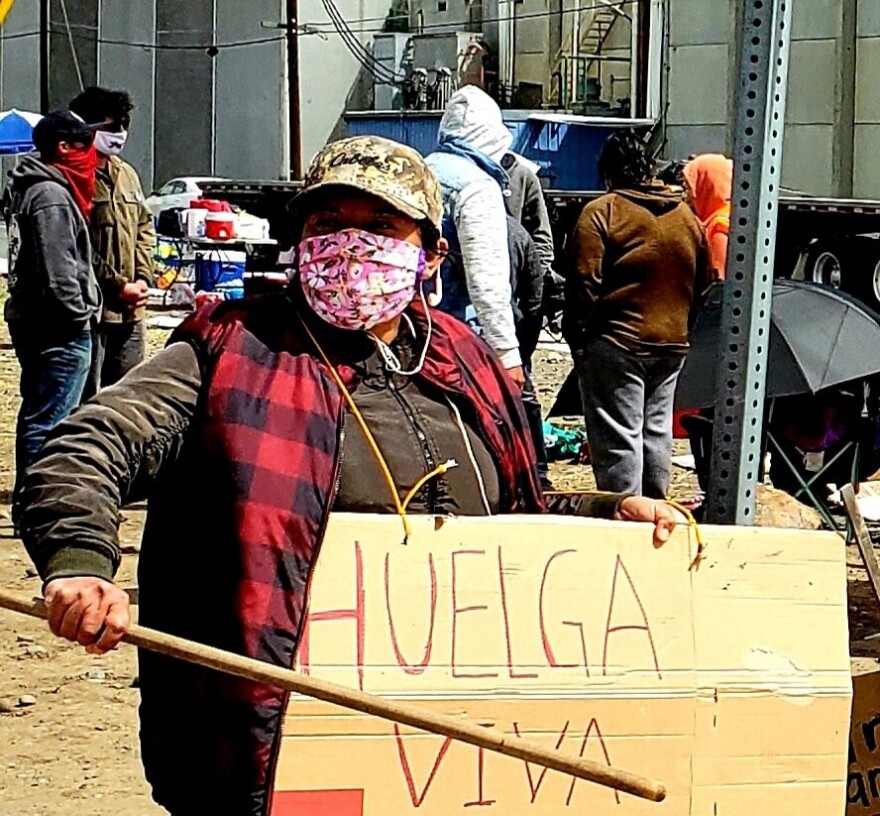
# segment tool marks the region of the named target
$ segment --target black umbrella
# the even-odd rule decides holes
[[[880,316],[852,296],[829,287],[789,280],[778,280],[773,286],[769,340],[766,397],[771,398],[816,392],[835,385],[869,376],[880,371]],[[679,380],[676,398],[676,409],[711,407],[716,401],[715,389],[722,309],[719,297],[712,297],[702,312],[691,334],[691,350]]]

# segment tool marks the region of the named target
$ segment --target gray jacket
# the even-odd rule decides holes
[[[60,170],[32,156],[25,156],[11,175],[8,218],[9,238],[9,296],[4,309],[6,321],[42,326],[52,333],[67,334],[89,328],[100,314],[101,296],[93,269],[87,224],[70,191],[67,179]]]
[[[509,195],[505,197],[505,204],[508,214],[521,224],[532,238],[538,251],[545,275],[552,269],[555,255],[553,236],[548,212],[541,184],[536,174],[513,154],[509,153],[504,156],[501,163],[510,178]]]

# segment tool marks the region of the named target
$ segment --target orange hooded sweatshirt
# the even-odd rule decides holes
[[[730,223],[733,164],[732,160],[720,154],[705,154],[696,157],[686,165],[683,172],[688,188],[693,209],[705,228],[708,240],[711,264],[720,280],[724,280]]]

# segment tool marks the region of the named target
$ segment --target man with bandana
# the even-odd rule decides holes
[[[134,168],[119,157],[127,140],[133,106],[129,93],[91,86],[72,101],[69,107],[87,122],[100,126],[95,135],[98,163],[97,181],[90,226],[90,233],[95,255],[96,271],[104,299],[104,307],[100,325],[95,336],[92,367],[86,389],[86,397],[90,397],[102,387],[115,383],[128,371],[143,360],[145,352],[144,321],[149,288],[154,280],[153,259],[155,235],[151,213],[146,206],[140,180]]]
[[[91,263],[88,224],[95,184],[96,155],[93,129],[80,118],[66,109],[46,115],[34,128],[32,138],[39,155],[25,155],[11,174],[7,220],[9,239],[9,295],[3,311],[21,369],[20,391],[22,400],[16,431],[16,476],[12,502],[12,520],[17,531],[21,509],[20,495],[24,472],[37,457],[50,430],[69,415],[80,403],[91,360],[93,326],[100,313],[101,298]]]

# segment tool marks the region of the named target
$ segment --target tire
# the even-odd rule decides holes
[[[862,299],[869,307],[875,311],[880,312],[880,255],[875,254],[870,260],[867,272],[868,276],[868,284],[864,289],[862,295]]]
[[[845,263],[839,250],[835,247],[824,246],[820,245],[810,250],[804,269],[804,280],[832,287],[836,289],[844,288],[844,271]]]

